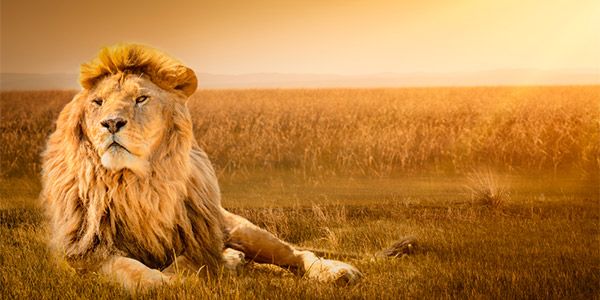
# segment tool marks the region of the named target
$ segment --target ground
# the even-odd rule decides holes
[[[600,86],[555,86],[551,87],[485,87],[463,88],[208,90],[198,90],[188,102],[196,138],[215,166],[223,190],[223,205],[295,245],[359,254],[362,259],[346,258],[366,275],[354,286],[323,285],[293,275],[282,269],[249,265],[237,275],[221,274],[218,278],[202,279],[191,276],[174,285],[143,292],[142,297],[177,298],[437,298],[524,298],[599,299],[600,292],[600,107],[598,101]],[[113,298],[127,297],[129,293],[95,273],[77,274],[58,257],[47,250],[44,218],[37,204],[41,166],[39,158],[59,112],[76,91],[16,91],[0,93],[0,299]],[[413,255],[382,260],[372,259],[372,254],[407,236],[416,236],[419,245]]]
[[[223,274],[220,278],[202,279],[191,277],[173,285],[144,292],[141,296],[162,297],[172,294],[176,297],[203,298],[303,298],[307,297],[368,298],[576,298],[589,299],[597,297],[600,291],[600,262],[599,223],[600,211],[597,182],[570,176],[512,176],[498,178],[510,191],[501,206],[490,206],[473,198],[469,188],[470,180],[460,176],[414,176],[379,178],[363,177],[316,177],[306,178],[290,172],[268,172],[260,174],[243,174],[222,179],[224,206],[246,217],[294,244],[365,255],[363,259],[347,259],[365,273],[364,279],[354,286],[340,286],[321,284],[297,277],[282,269],[249,265],[237,275]],[[35,202],[40,185],[35,180],[11,179],[1,181],[0,232],[0,286],[2,298],[101,298],[126,297],[128,292],[97,274],[77,274],[46,250],[42,215]],[[414,255],[388,259],[372,259],[372,254],[409,234],[418,238],[418,249]]]

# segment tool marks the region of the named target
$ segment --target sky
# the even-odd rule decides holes
[[[80,64],[92,58],[100,47],[120,42],[135,42],[154,46],[176,57],[200,73],[229,74],[266,73],[298,73],[351,75],[382,73],[443,73],[506,69],[542,69],[546,70],[579,69],[598,70],[600,66],[600,0],[551,1],[511,0],[496,1],[454,0],[389,1],[385,0],[354,1],[318,0],[287,1],[283,0],[223,1],[79,1],[1,0],[1,21],[0,70],[5,73],[77,73]]]

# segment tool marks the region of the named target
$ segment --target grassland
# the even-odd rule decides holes
[[[600,287],[599,104],[600,87],[579,87],[293,90],[228,90],[198,91],[188,103],[195,122],[195,136],[214,161],[221,180],[224,205],[296,245],[370,254],[407,235],[417,236],[420,247],[415,255],[391,260],[349,259],[367,275],[357,286],[345,287],[316,284],[293,276],[281,269],[250,266],[239,275],[207,280],[190,278],[178,284],[150,291],[140,296],[207,298],[466,298],[598,298]],[[39,191],[39,153],[61,107],[73,96],[73,92],[6,92],[1,94],[0,181],[0,298],[102,298],[127,297],[126,292],[96,274],[77,275],[46,250],[43,217],[35,200]],[[497,204],[480,196],[491,193],[488,188],[504,191]],[[473,181],[473,170],[494,170],[483,175],[490,181]]]
[[[291,170],[304,174],[353,175],[386,176],[401,174],[429,172],[442,173],[463,173],[480,166],[513,172],[525,171],[562,172],[566,170],[584,174],[597,172],[600,152],[598,124],[600,112],[599,102],[600,86],[585,87],[561,87],[398,89],[264,90],[207,90],[197,92],[188,103],[195,123],[194,131],[197,139],[223,174],[256,170]],[[4,92],[0,106],[2,117],[0,144],[0,170],[4,176],[36,176],[40,169],[38,156],[61,108],[75,93],[52,91],[48,92]]]

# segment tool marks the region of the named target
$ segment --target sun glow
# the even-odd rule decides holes
[[[524,69],[535,70],[598,70],[600,47],[600,2],[590,0],[545,2],[530,0],[486,1],[464,0],[455,1],[431,0],[415,2],[382,0],[374,1],[263,1],[218,3],[205,1],[188,1],[176,6],[162,1],[141,5],[110,0],[84,3],[72,0],[58,3],[42,2],[33,5],[26,1],[3,1],[2,16],[2,72],[61,73],[74,72],[81,61],[85,61],[100,47],[122,41],[150,44],[177,56],[198,72],[218,74],[239,74],[268,72],[302,74],[368,74],[388,72],[403,73],[442,73]],[[25,12],[30,16],[25,24],[21,17]],[[105,7],[120,7],[107,14]]]

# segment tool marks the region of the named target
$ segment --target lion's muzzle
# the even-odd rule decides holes
[[[127,120],[122,119],[124,118],[117,117],[113,117],[115,118],[108,118],[102,121],[101,120],[101,125],[105,128],[111,133],[114,134],[116,133],[123,127],[127,124]]]

